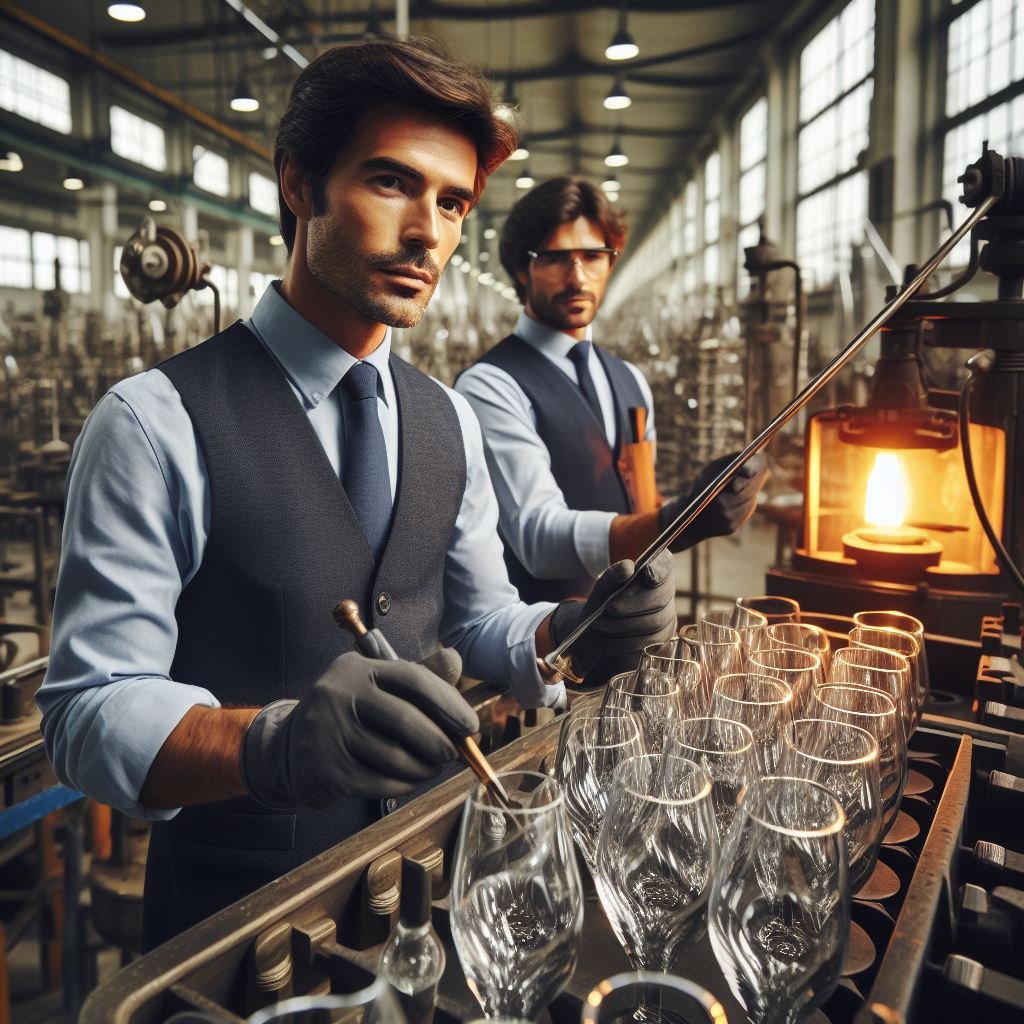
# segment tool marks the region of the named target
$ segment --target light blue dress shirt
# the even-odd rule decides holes
[[[141,806],[138,796],[157,752],[191,706],[220,706],[210,691],[169,677],[177,640],[175,603],[201,564],[210,523],[210,487],[204,458],[177,390],[158,368],[117,383],[96,405],[75,445],[66,486],[67,505],[49,668],[38,697],[47,752],[61,781],[129,814],[158,820],[178,813]],[[564,691],[544,685],[536,669],[534,633],[553,604],[524,605],[508,580],[497,530],[498,506],[488,477],[479,425],[465,399],[445,388],[457,413],[465,448],[467,481],[446,559],[441,640],[460,652],[468,675],[508,686],[524,706],[554,703]],[[262,296],[247,324],[275,359],[307,415],[335,470],[341,475],[344,449],[344,389],[336,387],[355,360],[293,310],[272,284]],[[398,483],[398,404],[389,362],[391,331],[368,359],[381,375],[378,411],[387,446],[392,499]]]
[[[610,564],[609,529],[616,512],[570,509],[552,473],[550,453],[537,432],[536,416],[529,398],[508,372],[491,364],[478,362],[459,377],[455,389],[469,401],[483,429],[487,461],[498,500],[501,531],[522,565],[536,578],[596,577]],[[580,340],[542,324],[522,312],[513,331],[578,386],[577,370],[568,353]],[[614,448],[616,438],[616,420],[611,386],[600,359],[590,350],[587,363],[600,401],[608,443]],[[646,440],[656,441],[653,401],[649,386],[637,367],[627,363],[641,390],[647,409]]]

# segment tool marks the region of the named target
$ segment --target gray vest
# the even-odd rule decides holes
[[[595,345],[592,350],[600,360],[610,383],[615,406],[616,442],[614,448],[608,445],[603,423],[586,400],[578,385],[517,335],[510,335],[482,356],[480,362],[492,364],[507,372],[525,393],[535,412],[538,434],[550,453],[552,473],[571,509],[629,513],[632,508],[618,464],[621,443],[629,437],[629,407],[645,406],[644,394],[626,363]],[[523,600],[529,603],[545,600],[556,601],[589,594],[593,583],[589,578],[551,579],[536,578],[518,561],[507,540],[503,537],[509,576]]]
[[[176,613],[179,635],[171,678],[210,689],[223,705],[262,705],[283,697],[302,698],[336,656],[352,649],[352,639],[334,624],[331,613],[336,601],[348,596],[359,603],[365,623],[381,628],[401,657],[417,661],[436,647],[444,605],[443,582],[446,554],[467,481],[461,428],[451,400],[436,383],[394,355],[391,359],[400,417],[399,480],[390,535],[379,565],[375,564],[345,491],[282,372],[257,338],[239,322],[217,336],[159,366],[176,388],[193,425],[209,476],[212,518],[202,564],[179,598]],[[325,809],[275,813],[249,798],[185,808],[173,819],[153,826],[145,891],[146,946],[150,948],[300,864],[376,820],[379,803],[346,796]]]

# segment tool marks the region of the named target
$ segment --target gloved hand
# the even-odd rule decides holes
[[[340,794],[377,798],[400,795],[431,779],[442,765],[456,759],[457,752],[450,738],[469,735],[479,730],[477,714],[452,685],[424,667],[407,661],[377,661],[352,651],[337,658],[302,700],[279,700],[265,707],[251,723],[241,745],[242,776],[252,795],[268,806],[282,808],[300,805],[323,807]]]
[[[767,461],[761,453],[757,453],[741,466],[734,477],[689,528],[672,543],[671,550],[675,552],[683,551],[708,538],[732,534],[749,519],[755,509],[757,496],[768,475]],[[713,460],[702,470],[689,493],[666,502],[659,511],[659,529],[663,531],[707,485],[711,483],[735,457],[735,453]]]
[[[674,564],[671,554],[667,551],[660,554],[606,610],[602,615],[570,649],[574,670],[589,685],[603,684],[615,673],[636,668],[642,647],[668,640],[676,630]],[[612,565],[599,576],[587,601],[564,601],[555,608],[550,619],[550,634],[556,646],[613,591],[634,574],[634,563],[628,559]]]
[[[454,687],[462,676],[462,658],[455,649],[439,645],[433,652],[420,660],[419,664],[426,668]]]

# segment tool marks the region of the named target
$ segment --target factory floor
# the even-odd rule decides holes
[[[710,560],[706,552],[701,555],[700,579],[703,589],[718,598],[702,602],[702,608],[724,604],[730,597],[764,594],[764,575],[775,554],[775,528],[755,518],[743,528],[740,538],[717,538],[710,542]],[[60,991],[48,992],[44,990],[37,929],[33,926],[8,953],[8,965],[12,1019],[19,1024],[69,1024],[74,1019],[62,1010]],[[105,981],[120,969],[120,952],[104,944],[87,925],[86,930],[86,955],[90,960],[90,973],[94,971],[98,983]],[[690,595],[691,554],[676,555],[677,610],[681,618],[692,619]],[[20,591],[6,600],[6,616],[9,621],[33,621],[34,612],[29,594]],[[0,921],[17,907],[0,903]],[[82,877],[88,878],[89,856],[87,852]],[[17,864],[4,867],[5,877]],[[87,888],[82,899],[88,903]],[[0,888],[9,888],[6,879]]]

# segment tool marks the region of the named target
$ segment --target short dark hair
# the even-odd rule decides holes
[[[599,187],[579,176],[565,176],[548,180],[536,186],[514,205],[503,226],[499,250],[502,265],[512,281],[520,301],[525,301],[526,291],[516,275],[525,271],[529,264],[528,250],[536,251],[560,224],[572,222],[582,216],[596,224],[603,232],[606,245],[621,250],[625,245],[628,233],[624,213],[613,206]]]
[[[355,45],[336,47],[322,54],[301,71],[294,84],[276,138],[274,160],[278,178],[281,233],[290,254],[296,233],[296,218],[286,204],[280,188],[281,163],[286,153],[297,165],[311,184],[314,208],[323,207],[325,182],[338,156],[351,139],[357,120],[371,108],[394,102],[450,121],[474,143],[478,156],[474,201],[482,194],[487,178],[517,146],[517,129],[507,118],[496,115],[489,81],[480,70],[448,57],[437,43],[421,39],[406,40],[380,39]]]

